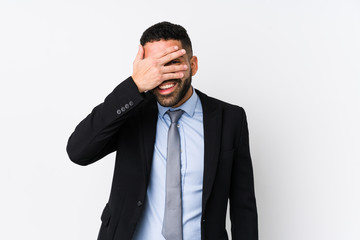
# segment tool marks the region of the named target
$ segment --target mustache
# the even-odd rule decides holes
[[[180,79],[171,79],[163,81],[160,85],[168,82],[172,82],[181,83],[182,80]],[[190,78],[192,75],[192,69],[190,66]]]
[[[166,80],[161,83],[161,84],[169,82],[173,82],[180,83],[181,81],[181,79],[168,79],[170,80]]]

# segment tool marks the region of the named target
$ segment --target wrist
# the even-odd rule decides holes
[[[136,76],[132,75],[131,77],[133,81],[137,87],[139,92],[142,93],[146,91],[146,90],[142,88],[140,84],[139,84]]]

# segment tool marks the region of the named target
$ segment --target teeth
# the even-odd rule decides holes
[[[160,86],[158,87],[163,90],[168,89],[174,86],[175,85],[173,82],[172,84],[168,84]]]

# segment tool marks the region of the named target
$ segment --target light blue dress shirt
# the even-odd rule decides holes
[[[170,110],[182,109],[184,112],[178,122],[181,145],[181,171],[182,193],[182,208],[183,214],[182,218],[183,226],[183,240],[197,240],[201,239],[202,192],[203,184],[204,150],[203,119],[203,114],[201,102],[194,89],[192,96],[183,104],[179,107]],[[167,140],[168,130],[171,123],[169,116],[165,113],[171,107],[164,107],[158,104],[158,110],[159,110],[152,166],[151,172],[143,214],[137,226],[133,239],[136,240],[165,240],[161,233],[163,222],[165,202],[166,164],[167,148]]]

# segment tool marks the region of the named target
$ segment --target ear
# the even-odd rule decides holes
[[[192,58],[190,60],[190,64],[192,72],[192,76],[194,76],[196,73],[198,69],[198,60],[196,56],[192,56]]]

